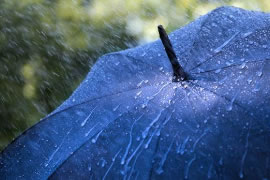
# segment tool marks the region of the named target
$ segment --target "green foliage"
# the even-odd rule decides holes
[[[68,97],[85,76],[99,56],[108,52],[117,51],[157,39],[157,25],[162,24],[170,31],[179,27],[218,6],[226,4],[257,10],[269,10],[270,6],[267,0],[234,1],[178,0],[136,0],[59,0],[0,0],[0,7],[0,121],[0,149],[7,145],[11,140],[40,119],[55,109],[64,100]]]

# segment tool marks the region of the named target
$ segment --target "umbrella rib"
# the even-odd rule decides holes
[[[187,78],[185,73],[183,69],[179,63],[177,59],[176,55],[174,51],[171,43],[165,30],[162,25],[159,25],[158,27],[159,35],[166,52],[172,66],[173,70],[173,82],[177,82],[186,80]]]
[[[191,71],[197,68],[206,62],[210,60],[210,59],[223,52],[224,51],[220,51],[212,54],[211,55],[211,56],[207,58],[206,59],[206,60],[200,63],[194,67],[188,70]],[[204,25],[205,27],[205,25],[207,22],[207,20],[202,24],[201,29]],[[232,46],[230,45],[226,46],[228,47]],[[238,42],[238,40],[235,41]],[[195,41],[194,44],[196,43]],[[198,39],[200,39],[199,37]]]
[[[191,71],[199,67],[203,64],[207,62],[214,57],[220,54],[224,53],[224,51],[219,51],[219,52],[211,54],[211,56],[207,58],[206,59],[206,60],[198,64],[190,69],[188,70]],[[238,39],[236,40],[232,43],[227,44],[225,48],[224,46],[224,49],[228,49],[232,47],[234,45],[244,40],[242,39]],[[254,30],[252,34],[254,34],[260,32],[262,30],[270,28],[268,27],[263,27],[265,28],[261,28]],[[243,39],[247,39],[250,37],[248,36]]]
[[[206,58],[206,60],[200,63],[193,67],[194,68],[189,69],[189,71],[191,71],[199,67],[203,64],[209,61],[210,60],[223,52],[225,51],[221,51],[216,53],[215,53],[210,56],[211,57]]]
[[[151,67],[155,66],[157,69],[161,67],[155,64],[150,64],[146,61],[141,59],[142,58],[137,58],[133,57],[127,53],[123,54],[122,54],[118,52],[113,52],[115,53],[110,53],[107,55],[111,55],[120,56],[132,59],[136,61],[137,60],[138,60],[142,63],[147,65]]]
[[[216,93],[213,91],[207,88],[201,86],[192,82],[191,83],[198,87],[205,88],[203,89],[216,95],[217,95],[217,96],[222,98],[229,102],[231,102],[231,99],[228,98],[217,93]],[[245,109],[247,108],[245,108],[238,103],[234,101],[234,104],[246,111],[249,112]]]
[[[60,113],[67,111],[72,108],[88,103],[99,99],[105,98],[111,96],[113,96],[127,92],[128,92],[144,88],[152,86],[153,85],[148,85],[150,86],[146,86],[137,88],[130,89],[122,92],[119,92],[111,94],[105,95],[101,97],[98,97],[81,102],[82,103],[75,104],[71,106],[67,107],[52,114],[50,114],[42,119],[43,120],[39,120],[41,121],[39,122],[47,120],[53,116],[54,116]],[[18,136],[21,136],[25,134],[32,129],[36,127],[39,123],[38,123],[34,125],[33,126],[26,130]],[[6,146],[1,152],[1,154],[5,152],[7,150],[8,146]],[[20,138],[17,138],[10,142],[10,144],[16,143],[15,142]]]
[[[120,95],[118,94],[126,93],[131,91],[135,91],[136,90],[145,88],[150,87],[153,85],[148,85],[150,86],[147,86],[136,88],[131,89],[115,93],[106,95],[99,97],[98,97],[84,101],[80,103],[73,105],[61,110],[50,115],[44,118],[43,120],[47,119],[52,116],[60,113],[70,109],[77,106],[87,103],[89,103],[89,102],[104,98],[111,96]]]
[[[157,68],[158,69],[161,67],[155,64],[150,64],[146,62],[139,58],[135,58],[129,55],[125,55],[126,57],[132,59],[136,60],[140,60],[142,63],[147,64],[150,68],[153,67]],[[167,72],[165,71],[158,71],[161,73],[165,75],[166,75]]]
[[[193,46],[194,48],[194,46],[200,38],[201,31],[198,31],[199,35],[194,39],[191,47],[188,51],[188,53],[190,53],[192,49]],[[202,26],[203,28],[208,21],[208,18],[211,18],[209,17],[207,17],[207,18],[203,20],[200,26],[200,29],[202,29]],[[187,60],[185,64],[185,67],[188,62]],[[190,71],[194,68],[191,69],[187,71]],[[210,15],[205,15],[208,16]]]
[[[198,87],[205,88],[203,89],[214,94],[214,95],[218,95],[217,96],[222,98],[229,102],[231,102],[231,99],[228,98],[219,94],[218,94],[211,90],[207,88],[201,86],[192,82],[191,82],[193,85]],[[234,103],[234,104],[240,106],[238,107],[244,108],[237,103]]]
[[[113,96],[127,92],[128,92],[144,88],[152,86],[153,85],[148,85],[150,86],[146,86],[138,88],[130,89],[122,92],[118,92],[116,93],[110,94],[100,97],[98,97],[84,101],[80,103],[72,105],[72,106],[67,107],[64,109],[58,111],[52,114],[50,114],[46,117],[41,120],[42,121],[48,120],[49,118],[58,114],[62,112],[67,111],[72,108],[88,103],[99,99],[105,98],[111,96]],[[21,136],[25,134],[33,128],[35,128],[38,124],[38,123],[34,125],[25,131],[21,134],[18,136]],[[1,153],[5,152],[7,150],[8,146],[6,146],[2,151]],[[10,144],[11,144],[15,143],[18,139],[18,138],[14,139]]]
[[[222,98],[229,102],[231,102],[231,99],[230,99],[226,97],[216,93],[207,88],[201,86],[197,84],[195,84],[191,82],[193,84],[198,87],[205,88],[203,89],[214,94],[214,95],[218,95],[217,96]],[[246,112],[249,112],[247,109],[235,101],[234,100],[234,104]],[[251,117],[252,121],[254,121],[252,120],[256,121],[253,116],[248,116]],[[256,122],[261,123],[259,121]]]
[[[264,60],[250,61],[243,62],[240,64],[234,64],[220,68],[219,69],[225,69],[238,66],[242,65],[244,63],[248,64],[257,63],[264,63],[266,61],[270,61],[270,59],[262,59]],[[212,72],[218,70],[218,69],[211,69],[213,70],[202,71],[204,72],[190,73],[192,74],[196,74],[207,73]]]
[[[194,48],[194,46],[200,38],[201,31],[199,30],[198,31],[199,35],[195,37],[193,41],[192,46],[190,46],[190,50],[189,48],[188,53],[190,53],[192,49],[193,46]],[[204,25],[208,22],[208,18],[210,17],[208,17],[204,20],[203,20],[201,24],[199,29],[202,29],[202,27],[206,26]],[[185,64],[185,67],[188,62],[187,60]],[[205,15],[208,16],[210,15]]]
[[[128,58],[135,60],[139,60],[144,64],[146,64],[151,67],[155,66],[157,69],[161,67],[155,64],[150,64],[144,60],[143,60],[140,58],[136,58],[131,56],[127,54],[123,55],[126,56]],[[114,54],[119,55],[120,55],[122,54],[116,53]]]

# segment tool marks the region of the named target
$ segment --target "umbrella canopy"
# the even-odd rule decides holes
[[[270,178],[270,89],[270,15],[265,13],[248,11],[231,7],[221,7],[200,18],[186,26],[170,34],[170,40],[186,77],[176,80],[172,77],[177,76],[160,40],[132,49],[106,55],[100,58],[85,79],[71,97],[52,113],[24,133],[7,147],[0,156],[0,173],[3,178],[42,179],[80,179],[183,179],[265,179]]]

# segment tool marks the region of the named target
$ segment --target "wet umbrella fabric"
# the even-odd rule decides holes
[[[189,179],[257,179],[270,178],[270,83],[270,15],[265,13],[248,11],[230,7],[223,7],[215,10],[184,27],[170,34],[171,43],[181,64],[189,79],[181,82],[172,82],[172,68],[161,42],[157,41],[132,49],[106,55],[100,58],[80,86],[67,101],[47,117],[24,133],[6,148],[0,156],[0,173],[3,178],[41,179],[52,178],[72,179],[76,178],[89,179]]]

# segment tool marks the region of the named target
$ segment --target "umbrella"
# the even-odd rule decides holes
[[[237,179],[241,178],[250,179],[270,179],[270,173],[270,87],[269,83],[270,73],[270,15],[265,13],[249,11],[231,7],[220,7],[170,34],[170,42],[163,28],[159,26],[160,40],[131,49],[105,55],[99,59],[87,76],[71,97],[52,113],[24,133],[7,147],[0,155],[0,171],[2,179],[80,179]]]

